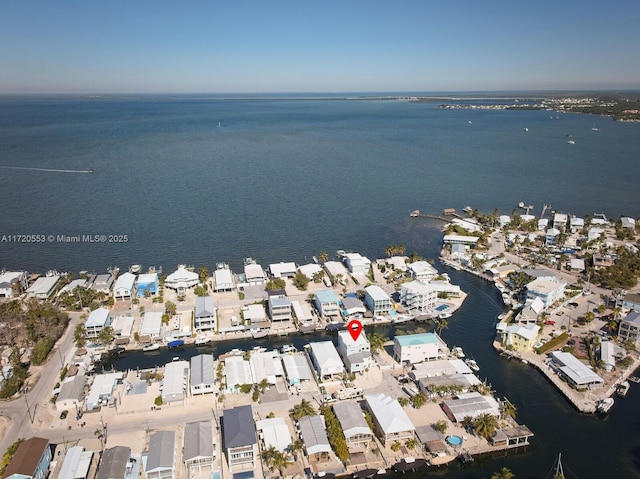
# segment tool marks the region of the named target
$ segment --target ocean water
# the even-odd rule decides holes
[[[560,114],[557,120],[546,111],[442,110],[437,102],[415,103],[387,100],[236,98],[185,96],[80,98],[78,97],[0,97],[0,235],[127,235],[127,243],[64,243],[57,240],[34,244],[0,242],[0,265],[10,268],[104,271],[108,266],[161,265],[169,272],[179,263],[212,266],[223,261],[238,269],[244,256],[252,256],[265,265],[277,261],[306,262],[321,251],[354,250],[378,258],[389,243],[403,243],[409,251],[421,251],[431,239],[427,233],[437,225],[409,219],[408,213],[414,209],[437,214],[449,206],[461,210],[466,204],[483,211],[511,212],[521,201],[534,206],[532,213],[539,215],[545,203],[560,211],[581,215],[597,213],[637,216],[639,209],[637,154],[640,149],[640,125],[576,114]],[[93,170],[89,173],[41,171],[46,170]],[[566,143],[568,133],[576,140],[575,146]],[[600,131],[590,131],[595,119]]]
[[[445,208],[471,206],[485,212],[511,212],[521,201],[534,206],[532,214],[540,215],[543,205],[572,214],[639,215],[637,154],[640,150],[640,124],[617,123],[601,117],[533,111],[438,110],[439,102],[415,103],[387,100],[252,98],[146,96],[94,98],[52,97],[0,97],[0,235],[127,235],[126,243],[0,242],[0,267],[42,272],[52,268],[64,271],[96,270],[136,263],[161,266],[170,273],[179,262],[210,267],[223,260],[238,269],[244,256],[252,256],[265,265],[278,261],[307,262],[321,251],[355,250],[374,258],[382,256],[387,244],[400,243],[426,257],[437,258],[441,240],[438,221],[408,218],[412,209],[438,214]],[[639,388],[634,384],[627,399],[618,401],[607,418],[577,414],[553,387],[526,365],[500,359],[490,347],[496,316],[501,310],[498,294],[489,284],[458,271],[446,270],[469,295],[462,309],[452,317],[442,337],[451,345],[460,345],[478,361],[481,371],[500,397],[506,396],[518,407],[519,417],[536,435],[527,451],[482,459],[467,468],[455,465],[429,473],[450,479],[487,477],[506,465],[520,478],[547,478],[556,455],[562,451],[567,478],[640,477]],[[126,355],[117,367],[144,366],[140,355]],[[244,344],[210,345],[218,353]],[[398,328],[409,331],[415,326],[405,323]],[[47,170],[93,171],[89,174]],[[565,143],[569,133],[577,144]],[[590,131],[594,120],[601,131]],[[309,337],[291,339],[301,344]],[[394,328],[381,331],[392,336]]]

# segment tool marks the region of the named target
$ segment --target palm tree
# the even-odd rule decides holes
[[[510,417],[514,419],[516,418],[517,413],[517,409],[515,405],[506,399],[505,399],[502,404],[502,416],[503,418]]]
[[[383,336],[379,333],[375,333],[368,338],[370,345],[370,351],[375,354],[383,349],[384,345],[390,339]]]
[[[501,470],[495,473],[491,476],[491,479],[511,479],[515,478],[515,474],[509,469],[505,467],[504,466]]]
[[[494,435],[498,426],[498,422],[496,417],[488,413],[484,413],[476,418],[474,422],[474,431],[477,435],[482,437],[488,440],[490,438]]]
[[[205,285],[207,280],[208,280],[209,276],[208,270],[206,266],[201,266],[199,269],[199,274],[198,272],[200,282]]]
[[[328,261],[329,257],[327,252],[325,251],[321,251],[318,256],[319,261],[322,265],[323,264]]]
[[[294,405],[292,410],[291,415],[294,420],[298,420],[303,417],[315,415],[316,413],[311,403],[305,399],[301,399],[303,400],[298,405]]]
[[[85,328],[83,324],[79,324],[75,327],[74,332],[74,341],[75,345],[79,348],[83,347],[86,343],[86,333]]]
[[[447,329],[448,327],[448,322],[446,319],[442,318],[438,319],[438,335],[440,335],[443,329]]]
[[[298,438],[292,442],[290,446],[290,450],[294,456],[294,460],[297,460],[297,453],[303,451],[305,447],[304,442],[300,439]]]

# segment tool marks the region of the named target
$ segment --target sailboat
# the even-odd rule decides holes
[[[567,135],[568,138],[567,143],[573,145],[575,144],[575,141],[571,135]]]
[[[561,453],[559,453],[556,462],[553,467],[553,474],[552,478],[555,479],[565,479],[565,477],[561,461]]]
[[[594,123],[591,129],[593,131],[599,131],[599,128],[595,126],[597,125]]]

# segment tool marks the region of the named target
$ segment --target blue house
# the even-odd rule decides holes
[[[159,281],[157,273],[151,273],[149,274],[142,274],[138,276],[137,283],[137,293],[138,297],[146,297],[157,294],[159,286]]]

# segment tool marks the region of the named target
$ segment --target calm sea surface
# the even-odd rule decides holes
[[[539,215],[544,204],[560,211],[582,215],[603,212],[612,217],[640,214],[637,161],[640,150],[640,124],[617,123],[601,117],[533,111],[443,110],[433,103],[376,100],[190,97],[161,97],[114,98],[0,97],[0,235],[39,234],[56,238],[39,244],[0,242],[0,267],[36,272],[93,270],[102,273],[109,265],[124,268],[133,263],[161,266],[170,274],[180,262],[213,269],[216,262],[226,262],[238,270],[245,255],[254,257],[264,266],[277,261],[308,262],[321,251],[355,250],[374,258],[383,256],[387,244],[400,243],[426,257],[437,257],[441,239],[437,222],[408,218],[412,209],[438,214],[445,208],[471,206],[482,211],[510,213],[521,201],[534,206],[532,213]],[[472,467],[441,469],[434,474],[449,478],[485,478],[504,465],[511,468],[519,478],[546,478],[557,453],[562,451],[568,478],[640,477],[640,388],[633,384],[628,398],[617,402],[608,418],[580,415],[542,377],[525,365],[500,359],[490,347],[496,315],[500,312],[499,297],[490,285],[460,272],[450,271],[453,281],[470,294],[464,306],[450,321],[442,336],[451,345],[460,345],[477,359],[482,373],[501,396],[507,396],[519,409],[519,419],[535,432],[534,445],[523,453],[477,461]],[[57,235],[128,235],[125,243],[59,243]],[[143,366],[141,355],[128,355],[118,367]],[[213,349],[220,353],[243,344],[226,343]],[[577,144],[567,145],[567,135],[572,135]]]

